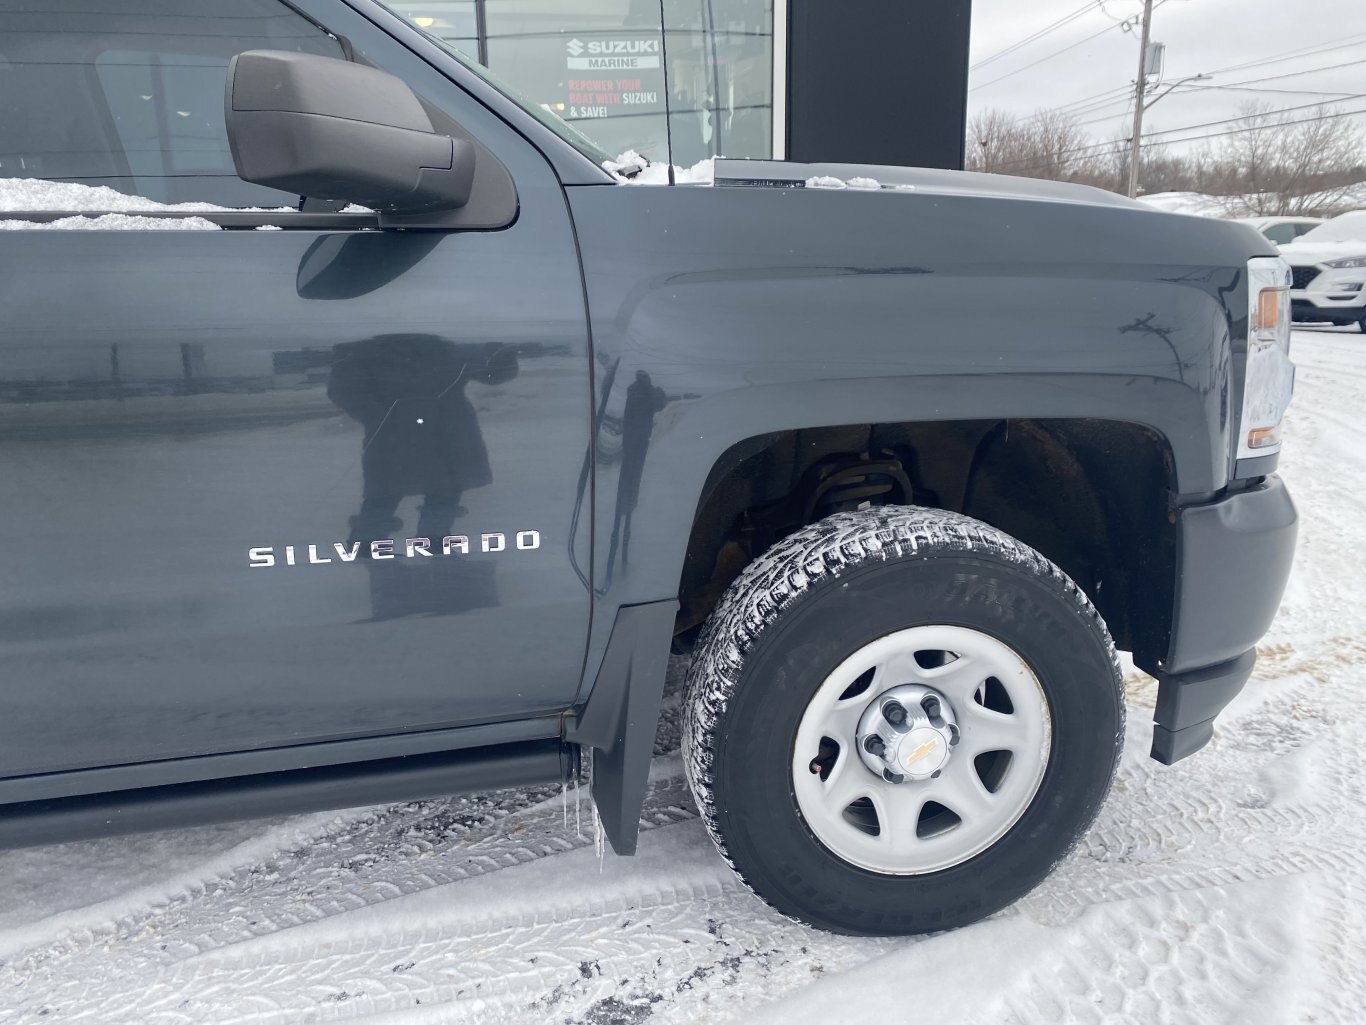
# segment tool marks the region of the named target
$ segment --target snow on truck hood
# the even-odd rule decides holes
[[[1114,206],[1145,210],[1150,209],[1133,200],[1099,189],[1075,184],[999,175],[927,168],[853,164],[717,159],[715,166],[715,184],[719,186],[784,187],[956,195]]]
[[[1117,206],[1151,211],[1151,207],[1107,191],[1077,184],[980,173],[892,166],[717,158],[708,158],[688,168],[673,167],[675,185],[734,187],[791,188],[982,196],[996,198]],[[604,163],[604,167],[622,182],[637,185],[663,185],[669,182],[669,166],[661,163],[652,164],[632,151]]]

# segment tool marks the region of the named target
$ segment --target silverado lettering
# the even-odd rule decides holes
[[[360,558],[392,558],[399,554],[407,558],[471,553],[471,537],[464,535],[451,535],[436,539],[421,537],[404,539],[398,549],[393,538],[364,542],[334,542],[329,545],[309,544],[305,546],[286,545],[281,548],[285,565],[320,565],[334,562],[330,555],[323,557],[322,552],[334,553],[340,563],[351,563]],[[500,532],[477,534],[474,551],[494,553],[508,551],[507,536]],[[277,565],[276,546],[251,547],[248,552],[249,568],[269,568]],[[541,535],[538,530],[517,531],[513,536],[514,551],[531,551],[541,548]],[[306,550],[306,558],[300,558],[297,553]]]

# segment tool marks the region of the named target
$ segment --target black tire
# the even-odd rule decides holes
[[[699,642],[685,688],[683,745],[687,775],[708,830],[725,859],[757,895],[783,914],[827,930],[860,935],[897,935],[948,929],[974,922],[1013,902],[1042,881],[1093,821],[1110,787],[1123,739],[1124,696],[1113,643],[1099,614],[1076,584],[1038,552],[982,522],[952,512],[914,507],[888,507],[833,515],[781,541],[748,567],[715,608]],[[830,671],[863,645],[906,627],[930,624],[970,627],[1006,643],[1029,665],[1043,689],[1053,722],[1050,754],[1038,790],[1017,822],[995,843],[967,861],[926,875],[885,875],[845,862],[820,842],[801,816],[790,777],[796,731],[808,703]]]

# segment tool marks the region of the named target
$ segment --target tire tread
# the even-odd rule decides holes
[[[684,769],[708,833],[723,858],[750,891],[773,907],[732,859],[718,823],[712,767],[716,739],[727,708],[739,685],[746,657],[762,634],[782,617],[783,612],[819,584],[873,561],[891,561],[905,558],[971,554],[1005,562],[1046,581],[1069,600],[1080,617],[1105,640],[1114,687],[1122,688],[1117,652],[1103,618],[1083,590],[1056,565],[1030,546],[983,522],[960,513],[918,506],[886,506],[865,510],[837,513],[785,537],[750,563],[728,589],[706,622],[684,685],[682,747]],[[1117,766],[1124,730],[1122,701],[1111,776]],[[1080,838],[1080,834],[1058,854],[1061,861]]]

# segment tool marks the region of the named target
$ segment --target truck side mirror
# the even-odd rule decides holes
[[[309,197],[349,201],[391,214],[420,214],[459,209],[469,201],[475,168],[475,148],[470,142],[436,133],[419,99],[403,81],[378,69],[333,58],[284,51],[254,50],[234,56],[228,67],[225,103],[227,133],[237,175],[246,181]]]

